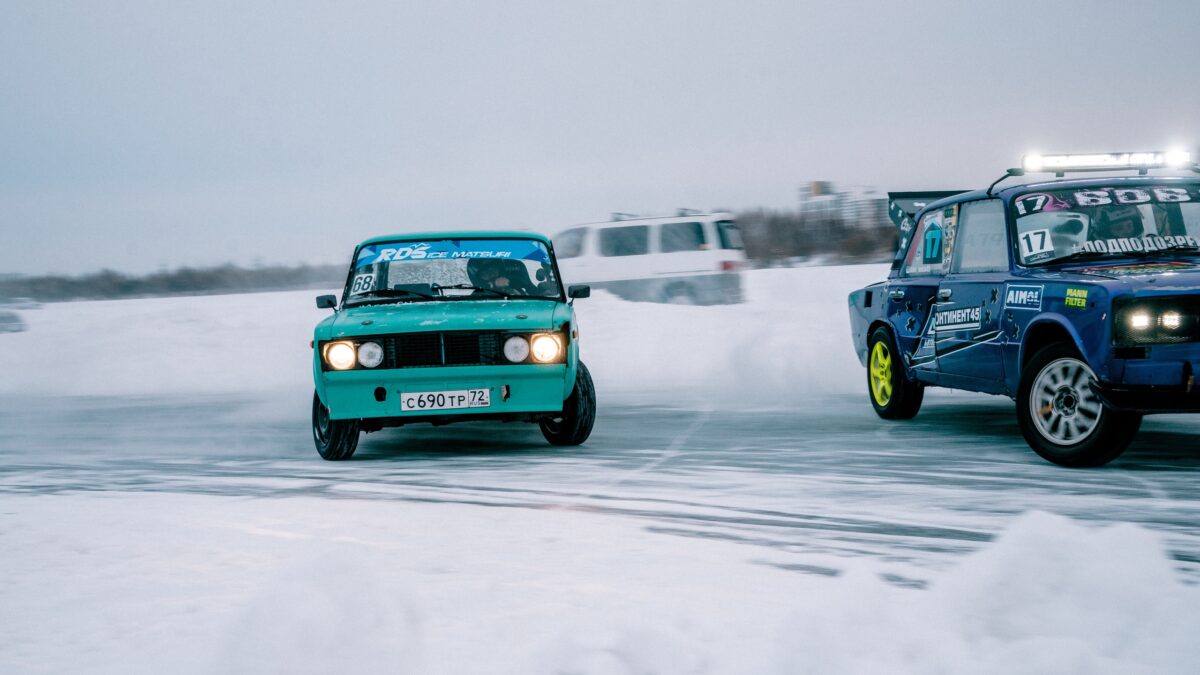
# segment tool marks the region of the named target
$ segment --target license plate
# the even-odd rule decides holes
[[[401,393],[401,412],[490,407],[490,390],[485,388],[461,390]]]

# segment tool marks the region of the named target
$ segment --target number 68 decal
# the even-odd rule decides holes
[[[372,290],[374,287],[374,274],[367,273],[358,275],[353,279],[350,291],[351,294],[358,294]]]

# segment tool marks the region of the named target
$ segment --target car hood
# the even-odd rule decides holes
[[[1200,286],[1200,261],[1188,260],[1160,260],[1097,265],[1093,264],[1081,268],[1070,270],[1072,273],[1123,282],[1132,290],[1175,291],[1185,290],[1195,292]]]
[[[482,330],[519,330],[538,331],[551,329],[569,319],[569,310],[561,303],[543,300],[476,301],[471,299],[450,301],[412,302],[373,305],[349,308],[338,313],[329,325],[332,338],[352,336],[415,332]]]

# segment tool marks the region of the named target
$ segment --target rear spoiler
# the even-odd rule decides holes
[[[944,198],[964,193],[967,190],[955,190],[953,191],[926,191],[888,192],[889,203],[888,207],[889,217],[895,225],[903,230],[912,225],[912,220],[916,213],[929,204]]]

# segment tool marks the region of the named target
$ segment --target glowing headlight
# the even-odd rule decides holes
[[[552,362],[558,358],[561,350],[561,346],[557,337],[549,334],[540,334],[533,337],[531,343],[531,348],[534,360],[543,363]]]
[[[360,364],[367,368],[374,368],[378,366],[383,362],[384,356],[383,348],[377,343],[373,342],[366,342],[358,346],[357,360]]]
[[[354,366],[356,359],[356,353],[353,344],[348,342],[336,342],[326,345],[324,351],[325,362],[332,368],[336,370],[347,370]]]
[[[528,358],[530,351],[530,346],[528,341],[522,336],[514,336],[507,339],[504,344],[503,349],[504,355],[510,362],[517,363],[523,362]]]
[[[1161,317],[1162,326],[1172,330],[1177,330],[1182,324],[1182,316],[1177,312],[1165,312]]]
[[[1144,312],[1140,312],[1130,316],[1129,322],[1131,327],[1137,330],[1144,330],[1149,328],[1151,324],[1151,318],[1149,314]]]

